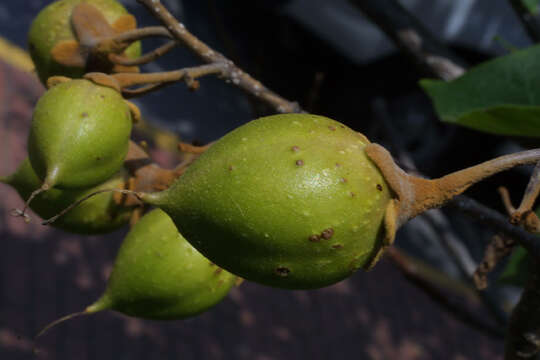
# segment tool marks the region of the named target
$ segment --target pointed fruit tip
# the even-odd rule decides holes
[[[32,353],[37,356],[40,352],[40,351],[37,344],[38,339],[48,332],[51,328],[55,327],[59,324],[71,319],[75,317],[77,317],[90,314],[85,309],[84,311],[72,313],[55,320],[46,325],[34,338],[33,341],[34,341],[34,345],[32,349]]]
[[[168,190],[165,190],[161,191],[148,193],[144,192],[138,192],[136,195],[143,203],[156,206],[158,207],[163,203],[165,198],[167,197],[163,194]]]
[[[34,337],[34,341],[38,341],[36,340],[41,337],[46,333],[52,328],[57,326],[57,325],[73,318],[78,317],[84,315],[88,315],[87,311],[85,310],[86,311],[77,312],[66,315],[49,323]]]
[[[106,310],[111,309],[112,305],[112,301],[109,298],[109,297],[104,294],[100,298],[90,305],[85,308],[84,313],[89,315],[92,314],[102,311]]]

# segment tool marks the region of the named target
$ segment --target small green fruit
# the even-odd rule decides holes
[[[106,25],[121,27],[120,23],[125,23],[122,18],[129,16],[125,8],[117,0],[60,0],[52,3],[43,9],[32,22],[28,37],[29,51],[36,68],[37,73],[41,81],[45,84],[47,79],[51,76],[60,75],[79,79],[85,73],[91,71],[110,72],[100,67],[94,68],[83,58],[84,49],[80,47],[73,29],[72,19],[71,15],[74,7],[81,3],[86,3],[95,7],[102,15],[107,23],[88,30],[98,35]],[[139,41],[129,46],[125,51],[125,55],[129,58],[139,57],[142,49]],[[54,57],[55,52],[62,56]],[[62,57],[69,61],[63,61]]]
[[[110,309],[135,317],[165,320],[180,319],[194,316],[212,307],[224,298],[236,281],[236,277],[218,267],[205,258],[180,235],[171,219],[162,210],[156,209],[141,218],[125,238],[119,251],[105,292],[95,303],[86,308],[85,313],[93,313],[103,310]]]
[[[88,80],[79,79],[65,82],[51,88],[40,98],[34,110],[28,143],[28,151],[31,164],[39,178],[43,180],[43,189],[55,186],[59,188],[84,188],[96,185],[106,180],[121,168],[128,149],[132,123],[129,107],[120,94],[113,89],[95,84]]]
[[[228,134],[214,144],[167,190],[158,193],[141,194],[142,200],[159,207],[171,216],[179,230],[194,247],[216,264],[241,277],[275,287],[288,288],[316,288],[332,284],[347,277],[360,267],[366,267],[382,246],[383,222],[385,211],[391,199],[391,192],[377,167],[367,158],[364,149],[369,142],[365,137],[340,123],[324,117],[305,114],[288,114],[261,118],[244,125]]]
[[[119,205],[113,200],[114,193],[107,192],[92,197],[82,203],[64,216],[60,217],[53,225],[64,230],[81,234],[97,234],[110,232],[128,223],[133,208],[127,208]],[[95,187],[87,189],[78,189],[68,190],[52,189],[37,195],[31,204],[30,208],[41,217],[47,219],[56,215],[73,203],[96,191],[104,189],[122,189],[127,177],[126,171],[122,170],[105,182]],[[0,177],[0,181],[10,185],[18,192],[22,199],[27,199],[33,191],[41,185],[41,181],[32,168],[28,159],[25,159],[14,173],[6,177]]]

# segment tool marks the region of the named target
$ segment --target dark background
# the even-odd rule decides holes
[[[333,287],[314,291],[283,291],[246,283],[232,291],[231,295],[211,311],[191,320],[166,323],[136,320],[109,312],[64,323],[39,340],[40,358],[67,359],[323,359],[502,359],[502,339],[491,337],[462,323],[407,280],[385,259],[370,273],[360,272]],[[521,139],[506,139],[444,124],[437,119],[426,96],[418,89],[417,82],[424,74],[402,56],[384,36],[344,0],[244,1],[205,0],[199,1],[162,0],[192,32],[276,92],[299,103],[310,112],[329,116],[367,135],[373,142],[390,143],[373,104],[384,104],[391,122],[421,171],[433,177],[524,147]],[[0,359],[31,359],[32,338],[46,323],[68,313],[81,310],[101,293],[115,254],[126,229],[104,237],[80,237],[41,227],[36,220],[31,226],[9,216],[9,209],[21,206],[21,201],[8,186],[0,185],[0,230],[2,245],[0,256]],[[150,95],[138,102],[146,119],[177,134],[185,140],[205,143],[252,119],[272,111],[219,79],[201,79],[201,89],[193,93],[180,83]],[[505,0],[481,1],[410,0],[401,2],[421,18],[424,24],[471,65],[506,52],[496,35],[519,47],[530,43]],[[25,143],[32,109],[42,89],[34,78],[0,62],[0,174],[10,173],[25,156]],[[421,217],[399,231],[397,245],[458,279],[463,276],[439,242],[439,234]],[[33,16],[50,1],[3,1],[0,5],[0,35],[25,48],[26,31]],[[476,262],[492,233],[454,212],[444,212],[453,234],[457,235]],[[503,211],[494,189],[502,183],[510,187],[516,200],[527,182],[526,171],[517,171],[497,176],[468,193],[482,202]],[[180,47],[144,71],[170,70],[199,63],[196,58]],[[459,296],[447,293],[448,298],[493,323],[490,315],[475,296]],[[501,307],[515,303],[517,291],[495,285],[488,294]],[[143,25],[156,25],[155,20],[133,0],[124,2]],[[144,49],[150,49],[161,42],[144,41]],[[170,159],[174,156],[156,152],[158,159]]]

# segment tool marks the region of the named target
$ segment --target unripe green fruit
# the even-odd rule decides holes
[[[151,194],[140,194],[143,201],[156,205],[171,216],[183,236],[206,257],[223,268],[246,279],[281,288],[317,288],[340,281],[367,264],[375,256],[382,245],[383,217],[392,195],[379,170],[366,156],[364,149],[369,142],[363,136],[340,123],[324,117],[305,114],[287,114],[266,117],[255,120],[231,132],[215,143],[167,190]]]
[[[129,107],[120,94],[112,88],[97,85],[90,81],[81,79],[64,82],[51,88],[40,98],[34,110],[28,143],[28,152],[32,167],[47,188],[55,186],[59,188],[84,188],[99,184],[120,170],[128,148],[132,122]]]
[[[53,226],[75,233],[84,234],[98,234],[112,231],[128,223],[133,209],[117,205],[113,198],[113,193],[107,192],[91,197],[53,223]],[[105,182],[95,187],[84,189],[62,190],[54,189],[38,194],[29,207],[44,219],[53,217],[73,203],[96,191],[104,189],[122,189],[127,176],[123,169]],[[25,159],[14,173],[4,178],[0,177],[0,181],[10,185],[18,192],[22,199],[26,200],[34,190],[41,185],[41,181],[34,172],[28,159]]]
[[[86,309],[84,313],[92,313],[103,310],[110,309],[135,317],[166,320],[179,319],[194,316],[215,305],[224,298],[236,281],[236,277],[213,264],[196,250],[180,235],[171,219],[162,210],[156,209],[141,218],[125,238],[119,251],[105,292],[97,301]]]
[[[88,69],[84,66],[70,66],[57,62],[52,55],[52,50],[61,42],[76,41],[76,39],[71,22],[71,15],[73,8],[81,2],[85,2],[92,5],[99,10],[111,25],[122,16],[128,14],[127,10],[116,0],[60,0],[52,3],[43,9],[32,22],[28,36],[29,50],[32,59],[36,67],[37,73],[41,81],[45,84],[47,79],[51,76],[60,75],[75,78],[80,78],[88,71],[100,71],[103,69]],[[141,46],[139,41],[126,48],[125,55],[130,58],[135,58],[141,55]]]

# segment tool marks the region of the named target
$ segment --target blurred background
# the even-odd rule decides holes
[[[515,303],[520,291],[495,283],[481,295],[473,287],[469,277],[494,232],[452,210],[445,210],[417,218],[398,232],[397,246],[412,257],[437,283],[434,289],[406,279],[400,270],[385,258],[371,273],[360,272],[335,286],[313,291],[282,291],[246,282],[215,308],[192,320],[173,322],[141,321],[109,312],[64,323],[39,340],[39,358],[58,359],[300,359],[338,359],[349,357],[364,359],[502,359],[502,331],[507,320],[507,310]],[[439,122],[428,99],[416,83],[427,74],[410,62],[368,18],[347,0],[270,0],[258,1],[236,0],[162,0],[163,4],[194,34],[280,95],[297,102],[308,111],[334,118],[365,134],[371,140],[392,147],[396,135],[420,171],[432,178],[508,152],[535,145],[520,139],[501,138]],[[117,249],[127,229],[105,236],[81,237],[42,227],[36,219],[31,225],[9,215],[9,209],[23,206],[15,192],[0,183],[0,239],[0,359],[32,359],[32,338],[45,324],[68,313],[82,310],[102,292]],[[199,91],[190,92],[183,83],[174,85],[137,100],[147,122],[187,142],[205,144],[253,118],[273,113],[271,109],[219,79],[203,78]],[[507,0],[402,0],[401,4],[468,66],[507,52],[509,47],[524,47],[531,44]],[[43,89],[33,74],[23,71],[24,63],[11,45],[25,49],[27,30],[34,16],[51,1],[29,0],[3,0],[0,4],[0,36],[11,44],[0,46],[0,174],[9,174],[26,155],[25,144],[33,107]],[[467,194],[493,208],[504,211],[495,190],[501,184],[508,186],[515,201],[519,198],[527,182],[528,168],[495,176]],[[177,69],[198,64],[197,58],[181,47],[142,69],[147,72]],[[139,130],[136,137],[149,141],[155,160],[171,167],[179,156],[156,132]],[[137,17],[140,27],[158,24],[135,0],[121,1]],[[158,40],[145,40],[142,47],[148,51],[162,43]]]

